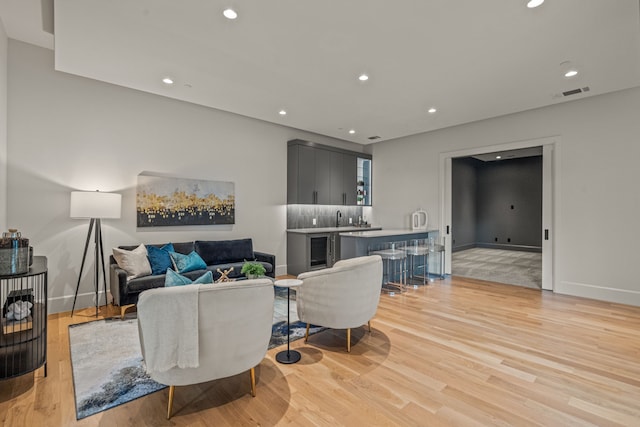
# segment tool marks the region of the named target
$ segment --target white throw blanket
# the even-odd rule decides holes
[[[151,328],[145,328],[144,340],[146,350],[144,355],[147,373],[156,372],[164,372],[174,367],[185,368],[195,368],[199,366],[198,315],[198,301],[200,285],[187,285],[183,286],[158,289],[152,298],[146,300],[144,305],[138,309],[138,322],[147,325],[155,325]]]

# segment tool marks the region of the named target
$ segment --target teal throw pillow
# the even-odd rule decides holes
[[[153,246],[146,246],[147,252],[147,256],[149,260],[151,267],[153,275],[158,275],[165,274],[168,268],[172,268],[173,264],[169,252],[174,252],[174,248],[172,243],[168,243],[160,248]]]
[[[169,253],[171,257],[174,267],[178,273],[183,273],[196,270],[206,269],[206,264],[202,258],[194,251],[187,255],[186,255],[171,251]]]
[[[208,271],[204,274],[196,279],[192,281],[192,280],[174,271],[174,270],[170,268],[166,270],[165,283],[165,287],[180,286],[192,284],[213,284],[213,275],[211,271]]]

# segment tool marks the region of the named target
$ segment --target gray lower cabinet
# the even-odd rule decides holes
[[[297,275],[304,272],[330,267],[332,264],[330,258],[331,233],[324,233],[310,234],[287,232],[287,274],[292,275]]]

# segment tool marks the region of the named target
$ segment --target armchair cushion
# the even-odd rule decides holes
[[[337,262],[334,267],[300,274],[297,278],[303,281],[302,286],[296,288],[297,311],[300,320],[306,323],[337,329],[344,329],[357,327],[367,323],[375,314],[379,302],[382,280],[382,261],[379,255],[371,255]]]
[[[177,366],[167,371],[150,372],[151,378],[160,383],[170,385],[181,385],[194,384],[235,375],[258,365],[265,356],[271,336],[274,294],[272,282],[266,278],[224,283],[213,286],[186,286],[152,289],[141,293],[138,303],[138,321],[142,355],[146,359],[148,352],[153,351],[149,344],[147,336],[157,334],[158,324],[147,320],[157,315],[164,316],[165,304],[158,299],[169,299],[168,306],[173,307],[172,301],[182,297],[182,293],[197,288],[199,293],[198,306],[198,336],[199,366],[195,368],[181,368]],[[174,331],[177,335],[189,333],[188,329]],[[148,311],[155,311],[156,315],[148,315]]]

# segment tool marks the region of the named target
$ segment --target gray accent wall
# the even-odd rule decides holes
[[[476,247],[491,247],[511,249],[541,250],[542,242],[542,156],[485,162],[470,158],[452,159],[452,251]]]
[[[496,245],[501,246],[518,246],[542,249],[542,156],[482,163],[478,168],[477,195],[477,245],[489,247]]]
[[[477,168],[481,162],[472,158],[461,158],[457,159],[452,159],[452,249],[455,251],[475,247],[477,240],[476,234],[477,222],[477,214],[476,210],[477,198]]]

